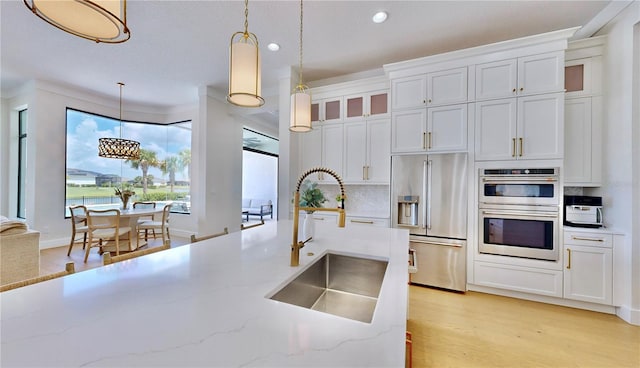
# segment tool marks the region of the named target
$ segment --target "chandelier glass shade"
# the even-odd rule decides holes
[[[99,138],[98,147],[98,155],[101,157],[134,160],[138,160],[140,157],[140,143],[136,141],[120,138]],[[123,83],[119,82],[120,90],[120,135],[122,135],[122,91]]]
[[[298,71],[299,75],[298,85],[294,89],[291,98],[290,125],[289,130],[293,132],[307,132],[312,129],[311,120],[311,97],[308,86],[303,84],[302,75],[303,37],[303,3],[302,0],[300,2],[300,20],[299,63]]]
[[[241,107],[257,107],[262,106],[265,102],[261,95],[261,64],[258,40],[255,34],[248,32],[248,0],[245,0],[245,28],[243,32],[236,32],[232,35],[230,45],[229,74],[229,92],[227,98],[228,102]]]
[[[26,6],[37,16],[52,25],[70,34],[97,42],[110,43],[121,43],[127,41],[130,37],[130,31],[127,25],[126,14],[126,0],[23,0]]]

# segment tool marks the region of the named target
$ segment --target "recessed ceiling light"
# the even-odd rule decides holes
[[[388,15],[386,12],[382,11],[375,13],[374,16],[372,18],[373,22],[376,23],[382,23],[387,19]]]
[[[267,46],[268,49],[272,51],[277,51],[281,48],[280,47],[277,43],[269,43]]]

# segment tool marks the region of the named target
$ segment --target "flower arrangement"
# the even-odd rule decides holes
[[[317,183],[306,180],[303,184],[304,188],[301,194],[299,204],[302,207],[315,207],[317,208],[322,207],[322,203],[326,202],[327,200],[325,197],[323,192],[317,187]],[[307,213],[312,213],[315,211],[307,211]]]
[[[128,202],[130,197],[136,194],[133,190],[115,188],[115,194],[121,199],[122,203],[122,209],[127,209],[128,207]]]

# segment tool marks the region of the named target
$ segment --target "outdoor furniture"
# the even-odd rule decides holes
[[[260,220],[263,220],[263,216],[270,215],[273,219],[273,206],[271,200],[262,199],[242,198],[242,207],[243,215],[246,215],[247,222],[250,215],[260,216]]]
[[[67,255],[69,257],[74,244],[75,244],[80,240],[76,238],[78,234],[82,234],[83,236],[82,242],[84,251],[87,241],[87,234],[89,230],[87,223],[86,214],[87,208],[81,204],[76,206],[70,206],[69,208],[71,216],[72,233],[68,251]]]
[[[128,235],[126,239],[128,243],[128,250],[132,252],[131,231],[131,227],[127,226],[120,226],[120,210],[116,209],[108,209],[106,210],[87,210],[86,215],[89,231],[89,236],[88,245],[86,249],[84,261],[86,264],[91,247],[95,246],[100,247],[101,253],[107,241],[112,241],[115,245],[116,256],[120,254],[120,237],[125,234]]]
[[[169,240],[170,242],[169,224],[171,205],[172,204],[168,204],[164,206],[162,213],[162,221],[148,221],[144,222],[138,226],[138,232],[146,231],[151,230],[160,230],[162,235],[162,239],[163,243]]]

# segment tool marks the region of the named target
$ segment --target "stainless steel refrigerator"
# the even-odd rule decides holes
[[[391,203],[392,222],[394,227],[410,229],[410,247],[416,251],[417,263],[417,273],[412,274],[411,281],[413,283],[466,292],[466,248],[467,226],[467,154],[463,153],[447,154],[392,156]]]

